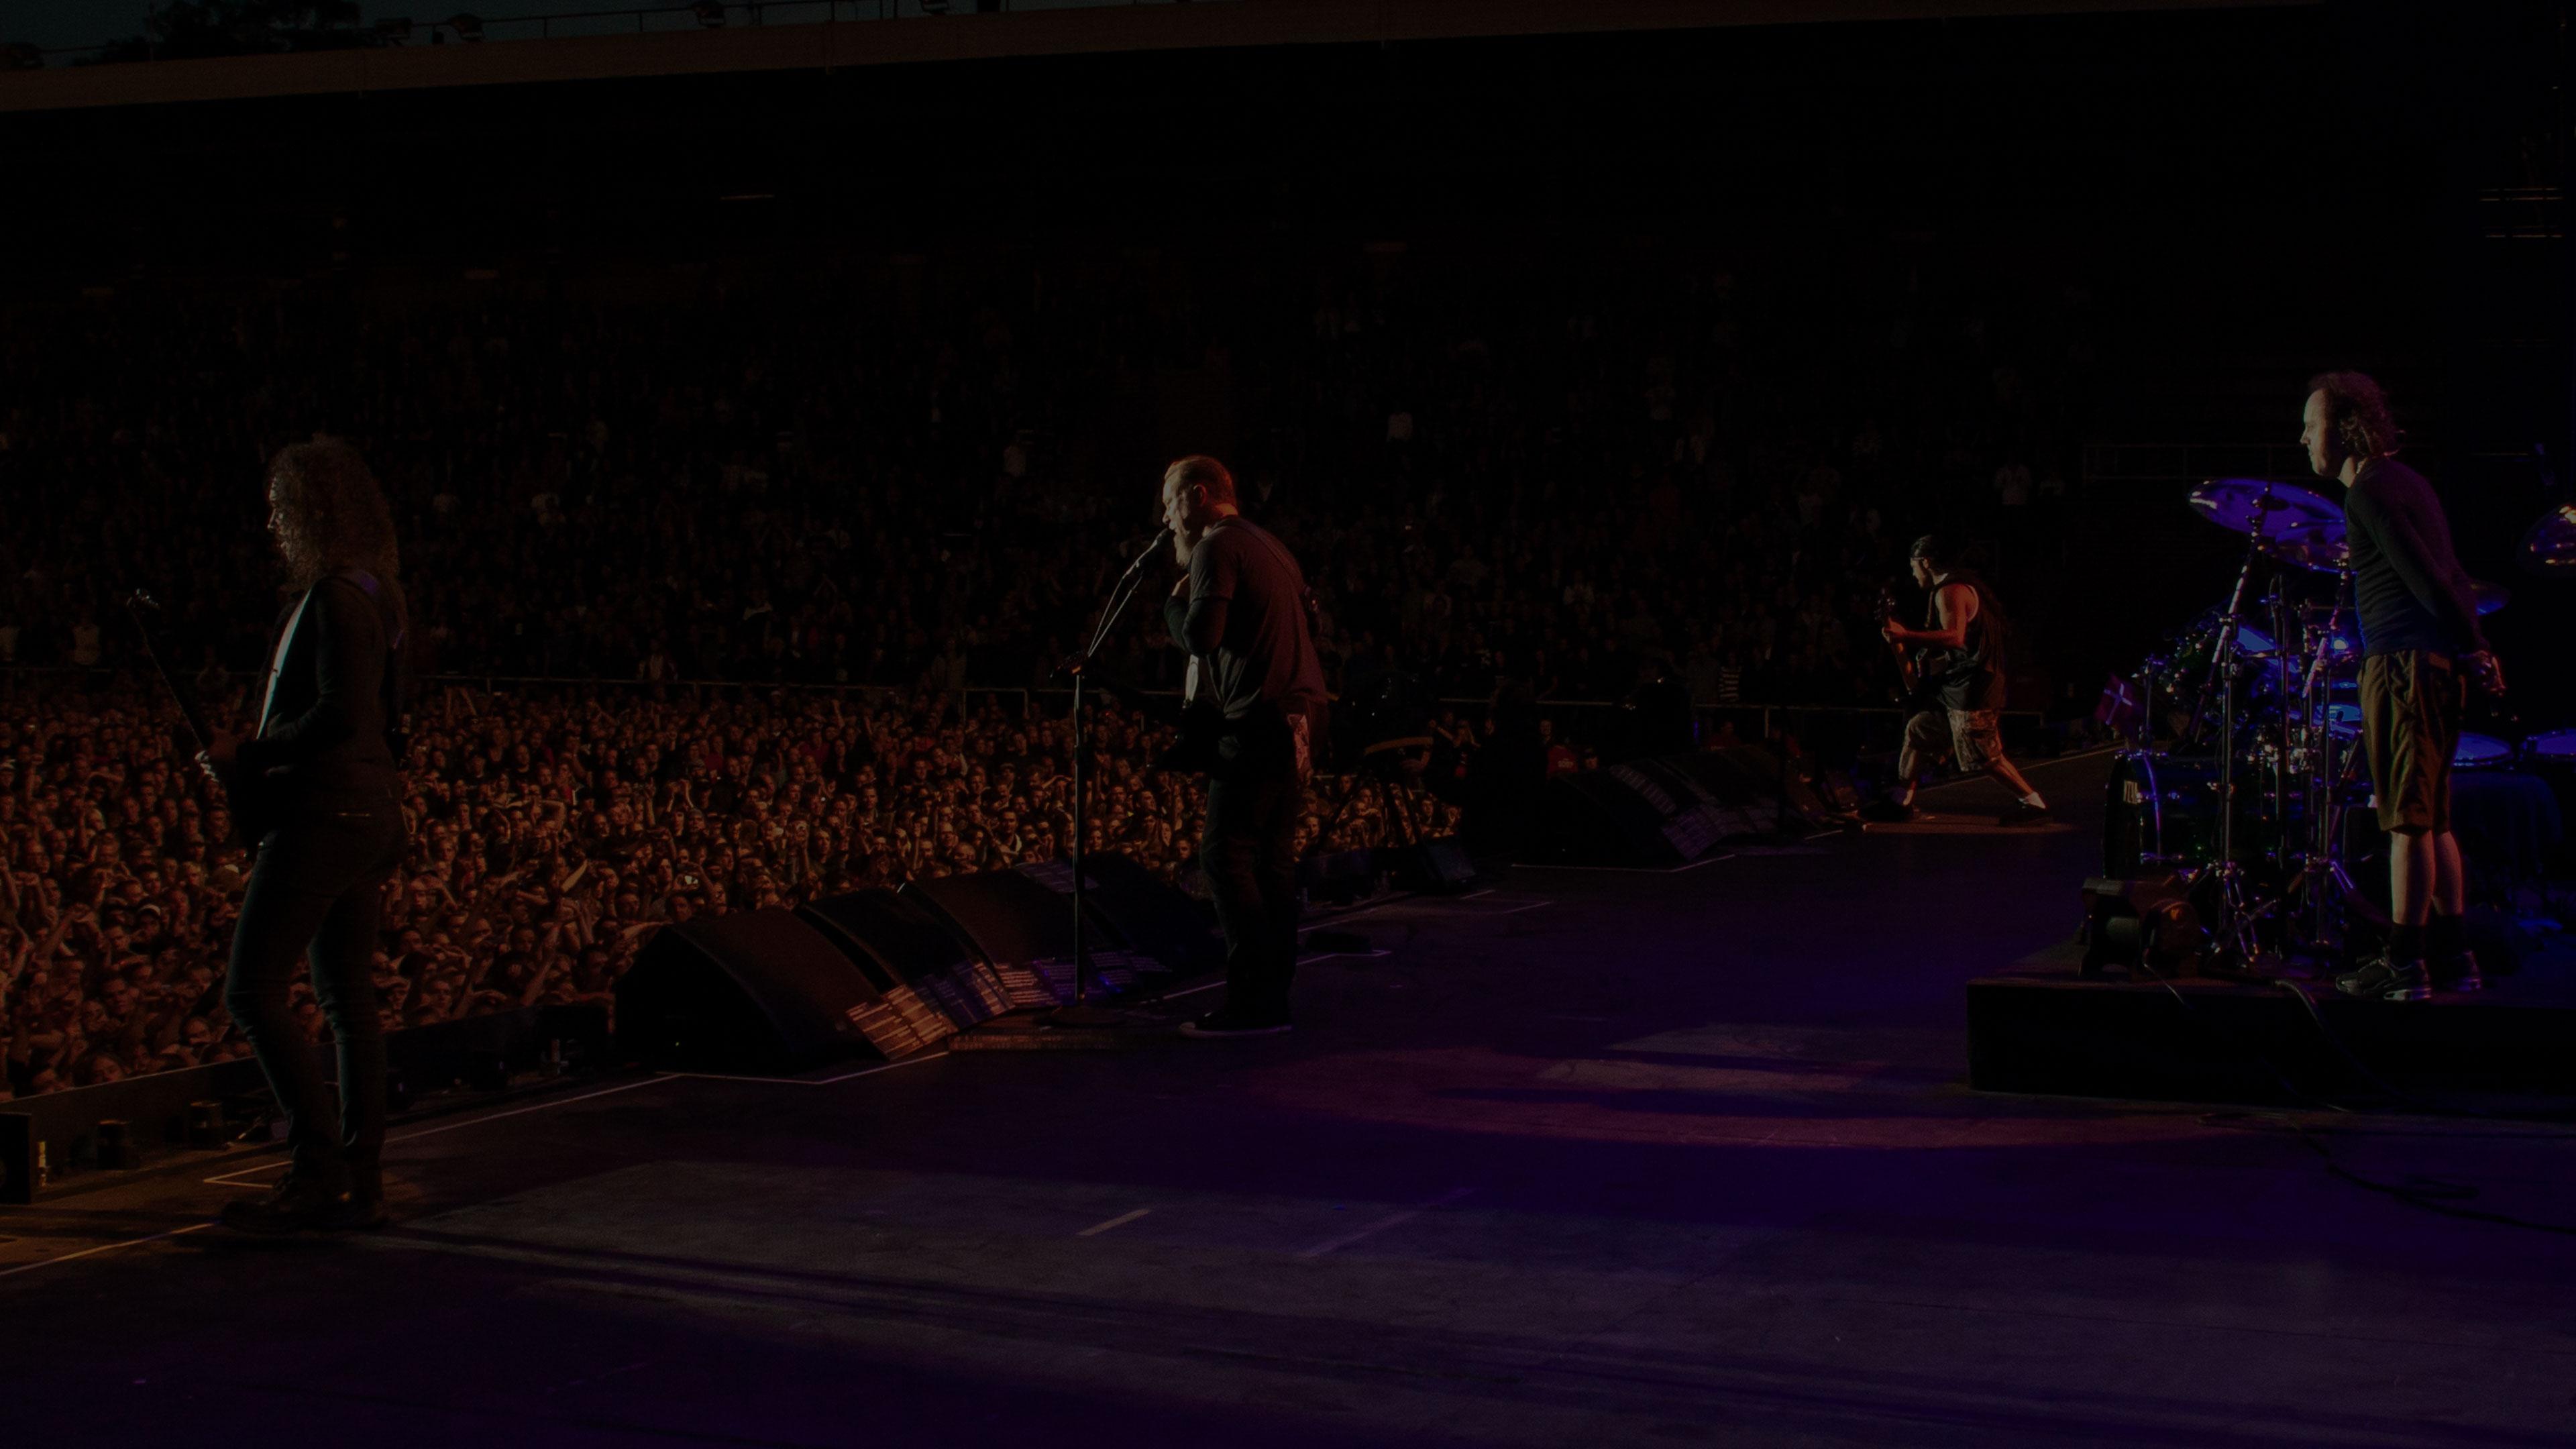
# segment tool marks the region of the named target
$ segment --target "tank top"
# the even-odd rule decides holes
[[[1960,711],[1997,710],[2006,707],[2009,625],[1990,587],[1975,572],[1961,568],[1936,581],[1935,589],[1952,584],[1965,584],[1973,590],[1978,611],[1966,628],[1963,648],[1951,652],[1946,665],[1947,675],[1940,692],[1944,709]],[[1931,626],[1938,627],[1937,602]]]

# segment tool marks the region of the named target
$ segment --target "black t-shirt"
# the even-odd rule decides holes
[[[1267,702],[1285,713],[1306,713],[1327,695],[1321,663],[1308,627],[1303,574],[1283,544],[1266,531],[1238,516],[1221,520],[1204,535],[1191,556],[1189,605],[1216,599],[1227,600],[1224,630],[1215,650],[1203,662],[1201,696],[1211,700],[1228,719],[1242,719]]]
[[[2457,654],[2485,649],[2468,580],[2457,562],[2445,513],[2429,482],[2407,466],[2387,457],[2364,463],[2348,490],[2346,501],[2347,537],[2365,653],[2375,655],[2414,650]]]

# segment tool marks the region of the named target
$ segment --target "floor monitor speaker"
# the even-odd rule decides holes
[[[789,1072],[870,1049],[857,1017],[880,995],[878,989],[834,942],[785,909],[762,909],[706,917],[660,929],[616,985],[618,1040],[627,1054],[655,1068],[739,1072]]]
[[[909,891],[878,888],[815,900],[796,912],[844,951],[879,993],[856,1020],[861,1030],[881,1053],[894,1058],[938,1043],[959,1030],[1002,1014],[1013,1006],[1000,980],[946,917]]]

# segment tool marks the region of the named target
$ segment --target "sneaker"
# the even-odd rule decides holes
[[[1881,799],[1869,803],[1858,812],[1863,821],[1873,823],[1902,823],[1916,820],[1920,815],[1916,807],[1890,799]]]
[[[228,1202],[218,1215],[223,1225],[236,1231],[259,1236],[279,1236],[304,1231],[325,1231],[351,1225],[352,1197],[347,1188],[306,1173],[291,1170],[264,1197]],[[384,1208],[378,1199],[373,1211],[381,1217]]]
[[[2338,990],[2351,996],[2392,1001],[2420,1001],[2428,999],[2432,993],[2425,964],[2421,959],[2398,961],[2384,956],[2371,960],[2355,971],[2335,978]]]
[[[1238,1013],[1228,1009],[1221,1009],[1181,1025],[1180,1032],[1186,1036],[1205,1038],[1228,1038],[1283,1034],[1291,1030],[1291,1022],[1284,1017],[1259,1017]]]
[[[2023,827],[2047,823],[2053,818],[2046,807],[2017,800],[1997,818],[1997,825],[2004,827]]]
[[[2472,951],[2463,950],[2452,956],[2431,962],[2429,968],[2431,984],[2438,991],[2464,993],[2481,991],[2484,985],[2483,975],[2478,960]]]

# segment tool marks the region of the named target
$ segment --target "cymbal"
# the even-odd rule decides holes
[[[2530,526],[2522,541],[2522,560],[2527,568],[2540,573],[2562,573],[2576,571],[2576,503],[2559,505],[2545,513]]]
[[[2489,615],[2504,607],[2510,600],[2510,591],[2500,585],[2472,579],[2470,586],[2475,602],[2475,612],[2481,617]]]
[[[2189,504],[2210,522],[2239,533],[2258,535],[2268,541],[2299,538],[2340,545],[2344,529],[2344,511],[2337,502],[2316,491],[2294,484],[2240,478],[2208,480],[2192,491]]]

